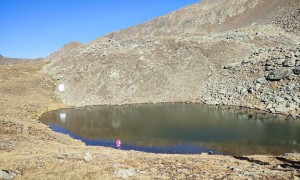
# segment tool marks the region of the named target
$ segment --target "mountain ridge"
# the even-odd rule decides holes
[[[23,58],[12,58],[6,57],[0,54],[0,65],[5,65],[18,64],[27,63],[39,61],[41,61],[45,58],[34,58],[36,59],[26,58],[27,59]]]

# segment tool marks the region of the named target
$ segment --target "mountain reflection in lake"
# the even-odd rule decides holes
[[[113,106],[94,106],[81,109],[64,109],[48,113],[42,116],[41,121],[56,131],[68,134],[73,137],[81,140],[88,145],[99,145],[103,146],[114,147],[114,142],[116,138],[120,138],[123,144],[122,149],[129,149],[159,153],[199,153],[211,150],[216,153],[236,155],[263,154],[278,154],[300,150],[300,121],[283,116],[277,115],[272,115],[252,110],[223,107],[219,107],[196,104],[156,104],[154,105],[135,105]]]

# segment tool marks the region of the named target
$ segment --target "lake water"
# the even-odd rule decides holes
[[[211,151],[216,154],[242,155],[259,154],[271,154],[276,155],[288,152],[300,152],[300,119],[294,119],[279,115],[272,115],[252,110],[223,107],[209,106],[198,104],[156,104],[154,105],[135,105],[113,106],[93,106],[80,109],[63,109],[45,114],[41,117],[41,121],[55,131],[67,134],[76,139],[83,141],[86,145],[105,146],[115,148],[115,139],[120,138],[122,142],[122,149],[127,150],[133,150],[157,153],[167,153],[194,154]]]

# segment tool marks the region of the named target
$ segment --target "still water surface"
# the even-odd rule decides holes
[[[278,115],[272,115],[252,110],[223,107],[208,106],[199,104],[157,104],[153,105],[136,105],[114,106],[95,106],[78,109],[65,109],[51,112],[43,115],[41,121],[57,132],[68,134],[74,138],[78,139],[89,145],[97,145],[101,146],[114,147],[116,137],[122,139],[122,149],[127,150],[134,150],[158,153],[169,153],[192,154],[213,151],[214,153],[236,155],[263,154],[272,154],[276,155],[288,152],[300,151],[300,120]]]

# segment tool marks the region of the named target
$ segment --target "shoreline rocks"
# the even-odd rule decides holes
[[[249,59],[254,59],[250,67],[247,63],[237,62],[224,66],[224,71],[230,71],[230,76],[225,78],[219,77],[223,85],[217,84],[208,86],[208,91],[210,102],[218,101],[218,104],[240,106],[248,107],[266,111],[270,113],[290,115],[294,117],[300,117],[300,80],[298,75],[300,68],[296,66],[296,62],[299,62],[299,55],[292,55],[294,58],[291,62],[291,54],[300,54],[300,48],[292,46],[261,49],[258,51],[254,51],[249,57]],[[235,79],[236,83],[229,82],[228,79]],[[226,93],[221,93],[220,89],[227,89]],[[231,97],[230,101],[225,97]],[[248,62],[245,58],[243,61]]]

